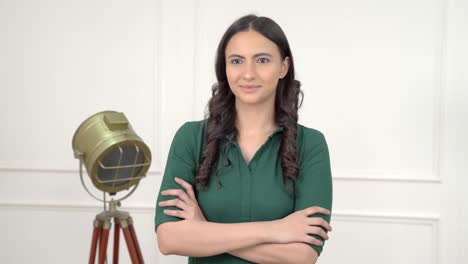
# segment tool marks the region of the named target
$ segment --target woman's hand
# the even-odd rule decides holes
[[[327,240],[329,238],[326,232],[322,231],[322,227],[331,232],[332,228],[326,221],[319,217],[308,217],[310,215],[318,213],[327,215],[331,214],[328,210],[320,207],[314,206],[295,212],[284,218],[274,221],[274,236],[277,243],[281,243],[304,242],[313,244],[321,247],[323,243],[309,234],[317,235]]]
[[[160,202],[159,206],[163,207],[170,206],[176,206],[182,210],[163,210],[164,214],[171,216],[177,217],[188,220],[206,221],[202,211],[199,206],[194,193],[192,185],[183,180],[179,178],[175,177],[175,181],[185,189],[185,191],[180,189],[171,189],[165,190],[160,194],[170,196],[177,196],[178,198],[170,200]]]

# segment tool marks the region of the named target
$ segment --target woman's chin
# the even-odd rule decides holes
[[[238,102],[239,103],[243,105],[259,105],[263,103],[265,101],[261,98],[257,96],[242,96],[241,98],[237,97],[236,99]]]

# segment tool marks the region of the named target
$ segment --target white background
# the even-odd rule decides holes
[[[78,173],[78,161],[74,159],[71,144],[73,133],[85,118],[102,110],[123,111],[137,132],[151,148],[154,158],[149,174],[141,183],[135,194],[123,202],[123,208],[131,213],[146,263],[186,263],[186,257],[162,256],[157,248],[154,230],[154,207],[170,143],[175,132],[185,121],[202,119],[215,77],[214,72],[215,49],[223,33],[236,18],[251,12],[273,18],[283,29],[288,37],[296,63],[297,77],[302,83],[305,96],[304,104],[300,111],[300,123],[324,132],[329,145],[334,183],[333,230],[318,263],[361,263],[456,264],[468,263],[468,197],[465,190],[468,185],[467,147],[468,117],[468,2],[461,0],[284,1],[146,0],[129,1],[119,0],[0,0],[0,224],[4,228],[0,238],[0,262],[5,263],[85,263],[88,258],[93,217],[102,210],[101,204],[89,197],[80,184]],[[130,262],[121,239],[121,264]]]

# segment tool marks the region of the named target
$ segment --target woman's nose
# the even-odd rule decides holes
[[[253,63],[249,62],[248,62],[243,65],[245,65],[243,73],[243,78],[247,80],[251,80],[255,79],[255,65]]]

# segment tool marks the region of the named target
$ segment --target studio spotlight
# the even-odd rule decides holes
[[[140,181],[146,175],[151,163],[151,153],[148,147],[135,132],[123,113],[112,111],[104,111],[91,116],[80,125],[73,136],[72,144],[74,155],[80,161],[79,168],[82,185],[91,196],[104,203],[104,211],[96,215],[90,253],[89,263],[95,263],[96,249],[99,243],[99,254],[98,263],[103,263],[106,259],[107,244],[112,218],[114,221],[114,263],[118,263],[119,233],[121,227],[124,234],[132,263],[143,263],[143,259],[134,228],[132,219],[127,212],[119,211],[117,208],[122,200],[127,198],[134,192]],[[83,164],[95,188],[103,191],[103,199],[98,198],[90,192],[84,183],[82,170]],[[127,190],[134,187],[128,194],[119,199],[112,198],[109,202],[109,209],[106,209],[106,192],[112,196],[123,190]]]

